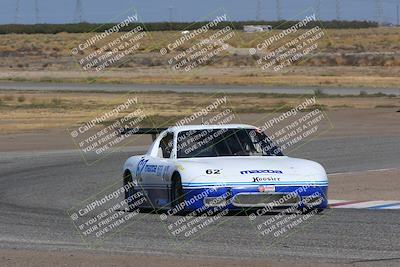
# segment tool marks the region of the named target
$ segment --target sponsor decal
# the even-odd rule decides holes
[[[241,174],[247,174],[264,173],[276,173],[280,174],[284,172],[281,171],[279,170],[270,170],[267,169],[263,170],[248,170],[240,171]]]
[[[136,170],[136,176],[139,176],[142,172],[144,169],[146,165],[149,160],[147,159],[142,158],[138,163]]]
[[[253,178],[253,182],[263,182],[276,181],[280,181],[280,178],[278,177],[251,177]]]
[[[157,165],[153,165],[149,164],[150,165],[146,165],[144,171],[148,173],[156,173],[157,169]]]
[[[159,165],[157,168],[156,175],[158,176],[162,176],[163,171],[164,167],[165,166]]]

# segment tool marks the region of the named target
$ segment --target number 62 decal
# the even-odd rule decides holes
[[[206,174],[220,174],[220,171],[222,170],[218,169],[207,169],[206,172]]]

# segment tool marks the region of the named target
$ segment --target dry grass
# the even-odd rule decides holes
[[[67,128],[90,120],[103,113],[111,110],[131,97],[138,97],[139,108],[143,109],[148,118],[144,123],[156,125],[163,124],[171,124],[180,118],[190,115],[213,102],[224,95],[215,95],[188,93],[137,93],[133,94],[111,93],[56,92],[16,92],[0,91],[0,133],[22,132],[49,129]],[[284,111],[293,107],[303,101],[305,97],[295,96],[275,96],[263,94],[235,94],[228,97],[228,104],[224,106],[233,110],[236,114],[251,113],[266,113],[278,110]],[[393,108],[400,107],[400,97],[323,97],[318,99],[318,104],[327,109],[337,109],[360,108],[365,109],[379,107],[389,107]],[[17,101],[23,97],[25,101]]]
[[[400,83],[400,28],[374,28],[366,29],[326,30],[326,36],[318,42],[318,49],[306,60],[295,66],[290,67],[278,72],[271,71],[263,72],[257,67],[255,58],[248,55],[248,48],[255,46],[267,37],[269,33],[246,33],[239,31],[235,31],[235,37],[227,41],[232,48],[215,58],[213,62],[188,72],[173,72],[167,62],[167,58],[160,55],[159,50],[182,35],[178,32],[149,32],[146,38],[142,39],[138,52],[129,55],[120,64],[101,72],[84,72],[77,63],[77,59],[71,55],[71,49],[88,39],[93,34],[70,34],[66,33],[52,34],[16,34],[2,35],[0,39],[0,80],[21,81],[105,83],[171,84],[227,84],[246,85],[250,84],[280,86],[352,86],[397,87]],[[193,44],[194,39],[185,43],[179,50],[187,48]],[[100,48],[102,44],[96,44],[90,51]],[[215,33],[211,30],[208,35]]]
[[[373,28],[367,29],[326,30],[323,38],[318,41],[318,55],[313,61],[309,61],[306,65],[347,65],[368,66],[372,65],[395,66],[400,66],[400,59],[394,55],[386,56],[382,53],[393,52],[397,53],[400,47],[400,28]],[[76,67],[76,61],[71,54],[70,50],[89,39],[93,34],[89,33],[74,34],[65,33],[57,34],[13,34],[3,35],[0,39],[0,56],[4,58],[0,64],[0,68],[21,69],[42,69],[53,70],[72,69]],[[160,49],[166,46],[182,36],[179,32],[169,31],[171,32],[148,32],[146,36],[140,40],[140,46],[136,54],[131,56],[129,61],[119,67],[133,67],[138,66],[142,67],[165,66],[167,60],[159,54]],[[224,54],[212,65],[227,66],[254,66],[256,61],[248,55],[248,48],[254,47],[276,31],[269,33],[246,33],[239,31],[235,31],[235,36],[226,42],[233,48],[230,52]],[[121,34],[115,34],[90,47],[87,52],[98,49]],[[183,51],[199,40],[193,39],[179,47],[176,51]],[[200,37],[203,38],[215,33],[214,31],[210,31]],[[293,38],[303,33],[301,30],[289,38]],[[345,56],[345,53],[356,53]]]
[[[327,33],[328,37],[323,39],[320,44],[321,52],[375,52],[397,52],[400,47],[400,28],[372,28],[368,29],[331,29],[323,30]],[[93,33],[61,33],[57,34],[12,34],[2,35],[0,42],[0,52],[7,52],[41,54],[64,56],[70,56],[71,49],[93,36]],[[181,36],[180,32],[174,31],[169,31],[165,32],[148,32],[147,37],[141,40],[142,45],[138,51],[151,52],[157,52],[163,47],[172,42]],[[271,34],[279,32],[274,30],[270,33],[247,33],[240,31],[235,31],[235,37],[227,41],[232,47],[239,48],[248,48],[253,47],[262,40]],[[181,50],[189,47],[194,44],[197,40],[192,40],[187,42],[183,45]],[[215,33],[215,31],[210,31],[201,37],[207,37]],[[303,30],[300,30],[297,35],[303,34]],[[111,37],[122,35],[119,33]],[[99,45],[93,47],[99,47]]]

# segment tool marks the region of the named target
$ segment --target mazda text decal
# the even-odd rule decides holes
[[[278,170],[243,170],[245,171],[240,171],[241,174],[248,174],[263,173],[279,173],[279,174],[283,173],[282,171]]]

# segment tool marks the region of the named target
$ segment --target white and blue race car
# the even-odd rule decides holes
[[[192,211],[215,206],[225,206],[230,210],[239,210],[257,208],[267,208],[272,211],[294,207],[299,211],[322,210],[327,208],[327,196],[328,182],[326,172],[320,164],[309,160],[288,157],[262,132],[257,127],[241,124],[231,124],[227,125],[198,125],[176,126],[165,129],[142,129],[135,134],[152,134],[154,141],[145,155],[138,155],[128,158],[123,166],[124,178],[124,185],[135,184],[125,194],[126,201],[129,205],[133,204],[132,196],[141,191],[147,200],[139,207],[160,210],[170,209],[172,214],[183,211]]]

